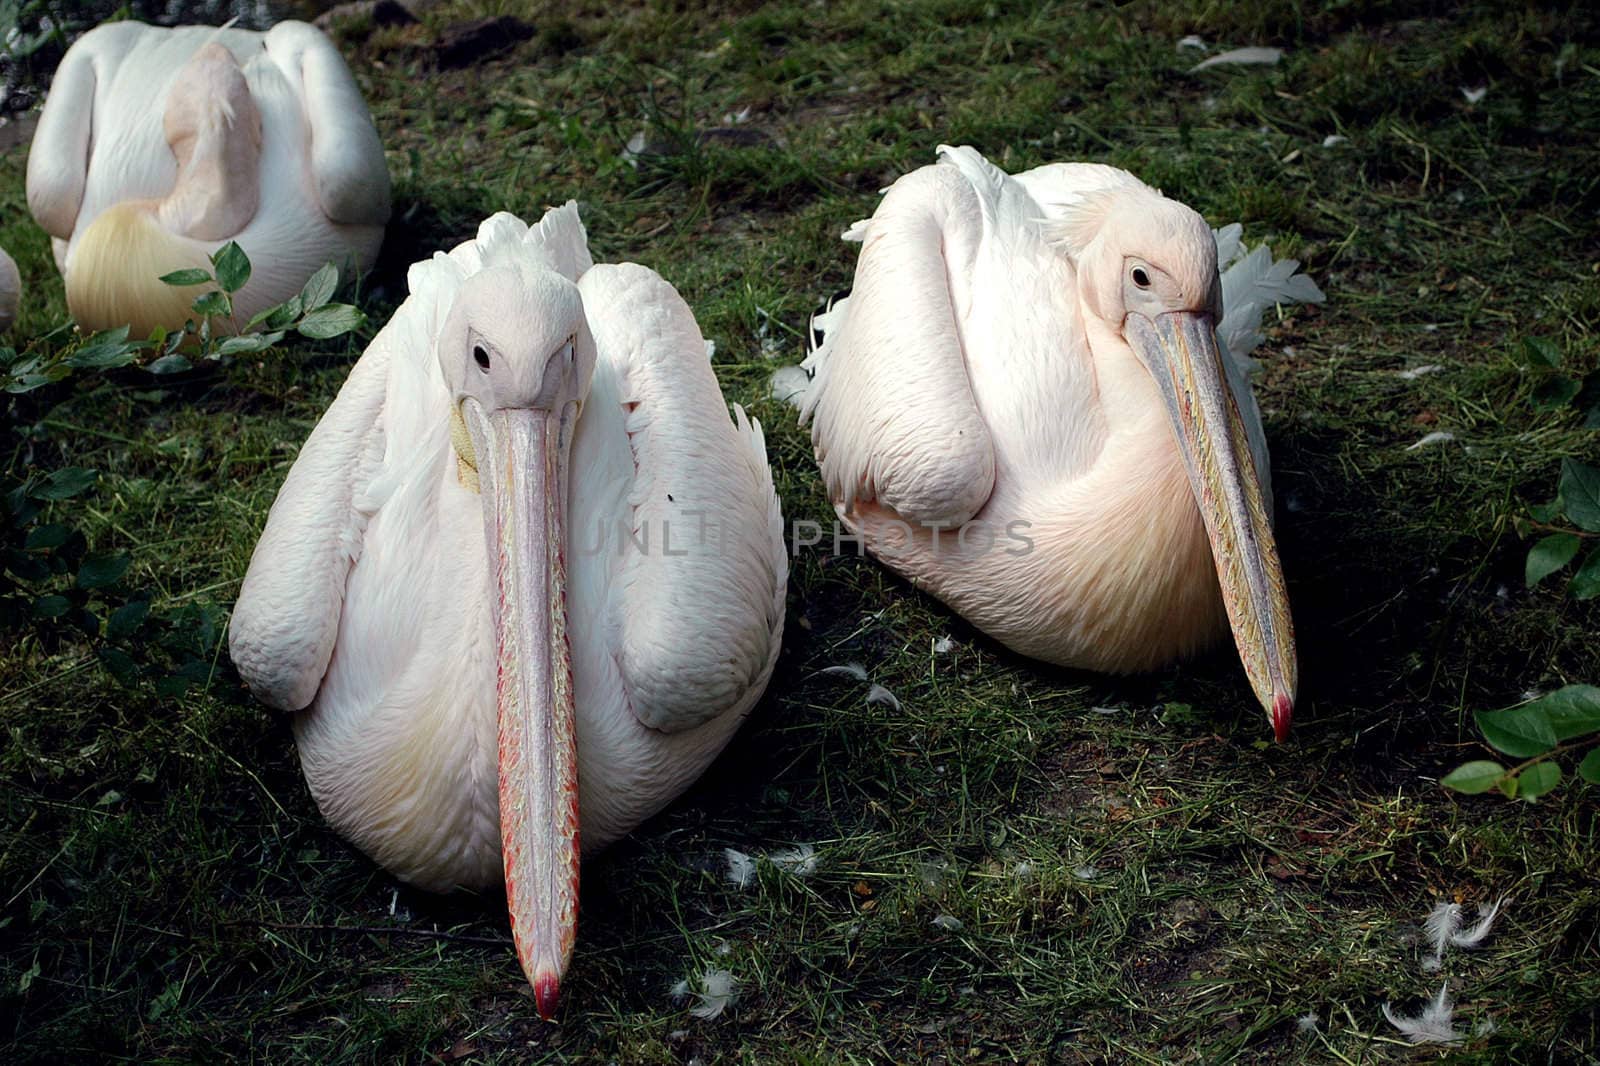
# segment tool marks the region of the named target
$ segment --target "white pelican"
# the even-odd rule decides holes
[[[15,320],[20,301],[21,283],[19,271],[14,261],[4,249],[0,247],[0,330],[7,330]]]
[[[593,266],[574,203],[532,227],[503,212],[484,222],[476,239],[411,268],[409,297],[368,348],[296,459],[268,518],[231,617],[231,656],[256,696],[291,712],[303,768],[318,806],[336,828],[400,878],[436,892],[505,882],[518,956],[547,1018],[574,943],[579,815],[585,852],[615,841],[688,787],[726,743],[767,685],[780,646],[787,572],[780,516],[759,426],[738,409],[731,422],[690,309],[658,274],[634,264]]]
[[[1008,176],[970,148],[940,148],[939,160],[894,182],[873,216],[844,235],[863,242],[852,293],[817,318],[807,367],[815,377],[801,401],[828,493],[842,521],[884,562],[1015,651],[1058,664],[1114,672],[1147,670],[1212,643],[1230,622],[1247,674],[1281,741],[1289,731],[1297,679],[1292,623],[1270,520],[1267,454],[1260,416],[1238,357],[1256,342],[1261,312],[1275,300],[1321,300],[1315,285],[1260,249],[1219,280],[1217,240],[1198,214],[1113,167],[1059,163]],[[1219,234],[1237,254],[1237,227]]]
[[[131,21],[99,26],[71,45],[55,75],[30,148],[26,186],[31,213],[52,238],[71,313],[86,331],[129,324],[135,337],[182,326],[200,289],[167,287],[158,277],[182,268],[210,269],[209,255],[231,239],[250,257],[253,274],[234,298],[234,330],[259,311],[289,299],[327,261],[366,270],[376,257],[390,209],[390,183],[381,143],[357,86],[338,51],[322,32],[303,22],[282,22],[265,33],[194,26],[166,29]]]

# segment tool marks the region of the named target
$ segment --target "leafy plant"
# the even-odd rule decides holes
[[[1544,338],[1524,338],[1523,345],[1526,366],[1539,376],[1532,395],[1533,407],[1543,411],[1554,411],[1573,405],[1585,414],[1584,429],[1600,429],[1600,371],[1592,371],[1580,380],[1559,371],[1563,360],[1561,349],[1553,342]]]
[[[230,241],[211,256],[212,272],[190,268],[163,275],[161,281],[174,286],[214,285],[192,302],[195,317],[175,331],[156,330],[148,339],[130,339],[127,326],[96,333],[80,345],[20,353],[0,348],[0,388],[17,395],[64,380],[79,370],[110,370],[139,364],[144,352],[158,353],[142,367],[156,375],[184,372],[194,367],[188,352],[206,360],[223,360],[235,355],[264,351],[278,343],[291,331],[312,339],[329,339],[364,327],[366,315],[353,305],[330,302],[338,284],[338,268],[330,263],[319,269],[295,296],[252,317],[238,335],[217,336],[211,320],[233,318],[233,297],[251,277],[251,265],[245,251]]]
[[[1468,761],[1441,779],[1441,784],[1461,793],[1476,794],[1498,789],[1509,797],[1532,801],[1554,789],[1563,780],[1563,771],[1555,757],[1600,740],[1600,688],[1587,685],[1572,685],[1517,706],[1475,714],[1476,723],[1487,744],[1504,755],[1521,760],[1508,768],[1495,760]],[[1594,746],[1577,765],[1577,775],[1591,784],[1600,784],[1600,746]]]
[[[1600,468],[1570,458],[1563,460],[1556,500],[1529,508],[1530,521],[1519,521],[1519,530],[1525,537],[1539,531],[1544,534],[1530,548],[1525,565],[1525,580],[1530,587],[1572,564],[1582,551],[1585,540],[1600,535]],[[1573,575],[1568,589],[1576,600],[1587,600],[1600,595],[1600,551],[1592,551]]]

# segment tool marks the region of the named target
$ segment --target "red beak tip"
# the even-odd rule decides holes
[[[554,974],[546,973],[538,976],[533,983],[536,1007],[539,1014],[546,1021],[553,1020],[559,999],[559,977]]]
[[[1291,700],[1287,695],[1277,694],[1274,698],[1271,710],[1271,717],[1276,741],[1281,744],[1288,739],[1292,720],[1293,705]]]

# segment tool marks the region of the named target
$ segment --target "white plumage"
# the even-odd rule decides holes
[[[409,297],[369,347],[289,472],[245,578],[231,626],[231,654],[255,693],[271,705],[296,712],[295,733],[310,789],[333,825],[398,876],[433,890],[493,884],[501,879],[503,813],[497,800],[497,754],[505,772],[504,704],[497,736],[496,577],[483,541],[497,474],[480,438],[451,427],[461,303],[479,282],[515,277],[467,324],[474,336],[528,339],[536,369],[572,335],[579,367],[592,358],[593,372],[570,443],[564,554],[565,621],[576,718],[577,805],[585,851],[606,845],[653,814],[691,783],[726,743],[765,688],[779,652],[787,572],[781,520],[759,426],[738,409],[730,422],[693,316],[669,284],[636,264],[592,266],[575,205],[568,203],[531,229],[507,213],[486,220],[476,239],[411,268]],[[485,338],[472,346],[486,374],[513,361]]]
[[[376,257],[390,209],[390,185],[382,147],[364,101],[343,59],[324,34],[303,22],[283,22],[264,32],[194,26],[164,29],[135,22],[106,23],[84,35],[68,50],[54,77],[30,150],[26,190],[33,217],[50,235],[74,315],[89,329],[120,325],[180,327],[193,291],[168,291],[155,280],[160,274],[187,267],[209,268],[208,256],[228,240],[237,241],[253,262],[253,276],[235,298],[235,324],[294,295],[325,262],[366,270]]]
[[[1274,303],[1322,299],[1315,285],[1261,248],[1245,255],[1237,225],[1214,234],[1195,213],[1112,166],[1064,162],[1009,176],[970,148],[940,148],[938,162],[905,175],[889,188],[874,215],[843,234],[863,244],[852,291],[814,318],[808,384],[789,373],[773,384],[808,420],[826,488],[841,518],[886,563],[1016,651],[1063,665],[1115,671],[1150,669],[1211,643],[1232,623],[1247,671],[1281,738],[1287,730],[1295,686],[1292,628],[1271,532],[1267,444],[1242,357],[1260,341],[1260,317]]]
[[[16,263],[4,249],[0,247],[0,330],[8,329],[15,320],[19,308],[21,291],[21,279]]]

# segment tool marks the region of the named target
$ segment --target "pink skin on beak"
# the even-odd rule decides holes
[[[1292,619],[1273,532],[1243,420],[1228,382],[1210,313],[1176,311],[1157,314],[1154,321],[1139,313],[1128,314],[1124,332],[1160,388],[1206,530],[1235,644],[1255,694],[1268,714],[1277,742],[1289,735],[1297,681],[1297,663]]]
[[[495,578],[495,619],[499,729],[499,799],[507,902],[519,962],[534,991],[538,1013],[550,1020],[557,1007],[561,977],[573,955],[578,899],[579,831],[574,699],[570,649],[566,633],[564,503],[567,452],[563,446],[561,411],[501,410],[490,414],[490,458],[481,467],[486,531]]]

